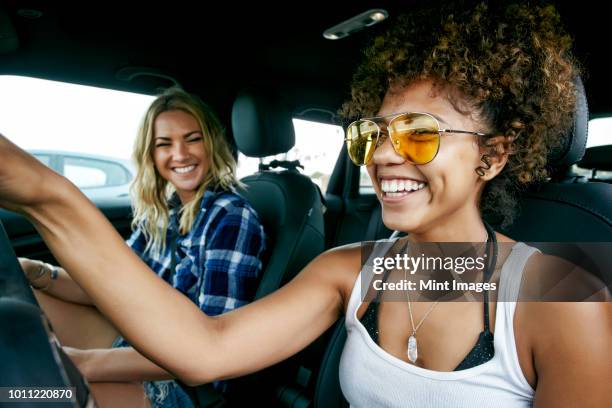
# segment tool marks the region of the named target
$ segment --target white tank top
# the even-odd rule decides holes
[[[341,389],[352,407],[415,407],[419,408],[436,407],[493,407],[497,408],[514,407],[531,407],[534,391],[526,380],[520,367],[517,354],[513,326],[513,318],[523,270],[527,260],[537,249],[517,242],[502,267],[498,292],[500,299],[515,299],[513,302],[497,302],[494,332],[494,357],[483,364],[460,371],[442,372],[426,369],[409,364],[388,353],[373,341],[363,324],[355,316],[361,301],[361,271],[354,285],[348,305],[346,320],[347,338],[340,361],[339,373]]]

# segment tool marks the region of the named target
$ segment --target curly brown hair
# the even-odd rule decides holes
[[[575,96],[574,78],[579,74],[579,67],[571,52],[572,40],[562,27],[559,14],[552,5],[511,4],[498,2],[494,4],[457,2],[442,7],[423,9],[401,17],[383,34],[375,38],[365,52],[365,58],[354,76],[351,91],[351,99],[342,106],[339,114],[345,119],[376,115],[385,94],[390,87],[402,87],[416,80],[431,79],[458,91],[462,98],[451,92],[447,97],[459,112],[475,114],[488,128],[490,134],[508,136],[510,141],[508,162],[502,172],[485,186],[480,203],[481,212],[489,218],[493,217],[504,226],[511,224],[514,218],[518,192],[530,184],[544,179],[548,176],[547,159],[550,153],[562,145],[569,132],[574,112]],[[493,151],[483,156],[483,166],[475,170],[480,174],[488,168],[487,162]],[[487,146],[487,137],[479,141],[482,146]]]

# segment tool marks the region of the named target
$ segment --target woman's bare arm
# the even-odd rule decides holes
[[[533,302],[524,306],[531,322],[530,332],[534,365],[537,373],[537,381],[534,407],[597,407],[610,406],[612,402],[609,390],[609,380],[612,376],[612,361],[610,357],[610,344],[612,344],[612,305],[608,302]]]
[[[144,357],[132,347],[125,347],[106,349],[79,349],[68,347],[63,347],[64,351],[68,354],[79,370],[89,382],[136,382],[174,379],[173,375]]]
[[[107,316],[135,349],[154,362],[188,383],[194,384],[246,374],[278,362],[299,351],[327,329],[341,313],[348,274],[359,270],[359,251],[354,249],[335,250],[322,255],[312,262],[290,283],[270,296],[226,314],[213,318],[206,316],[189,300],[160,279],[136,256],[97,208],[73,185],[0,136],[0,205],[25,214],[33,223],[59,262],[68,270],[75,281],[91,298],[100,311]]]

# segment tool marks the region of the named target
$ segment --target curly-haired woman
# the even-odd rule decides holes
[[[605,379],[612,375],[609,360],[610,328],[600,323],[610,319],[608,303],[519,303],[514,301],[482,302],[433,302],[414,294],[421,302],[382,302],[375,311],[360,299],[360,282],[363,275],[359,244],[332,249],[312,261],[293,281],[267,297],[230,313],[210,319],[147,274],[147,266],[122,248],[120,238],[92,207],[80,208],[81,200],[69,183],[46,171],[4,140],[1,151],[12,166],[0,168],[0,197],[4,205],[27,214],[38,225],[43,237],[79,283],[139,351],[189,383],[202,383],[239,376],[269,366],[298,352],[325,331],[340,315],[345,314],[348,335],[339,370],[343,393],[353,406],[471,407],[476,406],[608,406],[610,401]],[[353,162],[367,166],[388,228],[410,233],[398,243],[457,242],[488,242],[489,249],[499,243],[497,282],[507,301],[516,297],[522,274],[559,261],[491,230],[482,220],[482,211],[490,211],[511,222],[515,191],[546,176],[547,153],[561,142],[571,123],[575,98],[574,77],[579,73],[570,52],[570,39],[563,31],[555,9],[522,5],[490,6],[486,3],[415,12],[401,18],[366,50],[365,59],[354,79],[351,98],[341,110],[346,117],[355,119],[347,129],[347,146]],[[37,194],[17,186],[24,176],[39,180]],[[99,239],[95,247],[74,244],[95,231]],[[130,299],[129,287],[139,287],[146,295],[137,304]],[[142,320],[141,315],[177,317],[166,324],[161,318]],[[6,169],[18,166],[27,174],[18,177]],[[101,268],[87,269],[92,257]],[[364,319],[375,324],[367,330]]]
[[[178,88],[170,88],[154,100],[145,115],[136,139],[133,157],[137,171],[132,187],[133,197],[133,232],[126,244],[158,275],[211,317],[239,307],[253,300],[262,266],[261,258],[265,239],[263,229],[254,210],[234,189],[238,182],[235,177],[236,164],[225,138],[221,124],[212,110],[197,98]],[[36,261],[21,258],[21,263],[33,286],[38,288],[37,297],[53,324],[65,349],[93,385],[93,391],[99,403],[118,398],[118,392],[126,405],[137,406],[131,396],[140,403],[144,402],[141,381],[152,407],[192,407],[190,399],[175,382],[170,380],[173,376],[144,357],[128,344],[93,305],[92,299],[64,270]],[[129,298],[136,299],[147,294],[146,290],[133,285]],[[162,314],[152,314],[143,311],[145,319],[168,318]],[[217,388],[225,388],[220,382]]]

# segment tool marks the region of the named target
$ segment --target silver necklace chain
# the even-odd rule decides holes
[[[423,316],[415,328],[412,309],[411,302],[409,294],[409,290],[406,290],[406,294],[408,303],[409,313],[412,330],[412,333],[408,340],[407,355],[410,362],[416,363],[418,356],[418,348],[416,336],[417,332],[425,320],[433,310],[438,303],[439,303],[440,299],[436,300],[429,308]],[[485,246],[489,237],[487,231],[487,236],[484,242]],[[405,280],[407,280],[406,270],[404,270]]]

